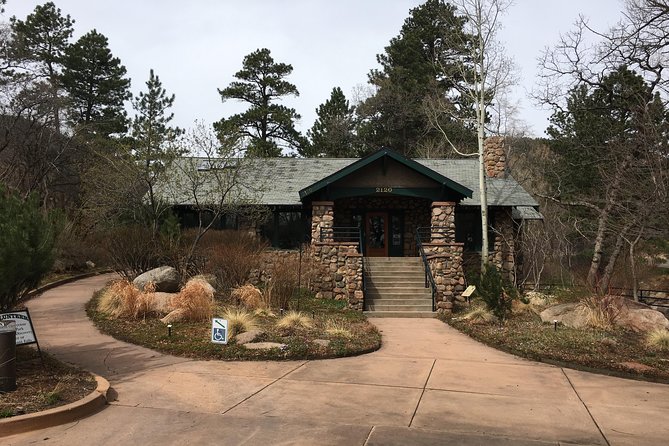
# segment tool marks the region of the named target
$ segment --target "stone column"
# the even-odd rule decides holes
[[[491,262],[498,270],[503,277],[514,283],[515,277],[515,243],[514,224],[510,212],[505,210],[500,210],[495,213],[495,230],[493,251],[489,258]]]
[[[321,240],[321,229],[328,229],[333,227],[334,221],[334,202],[330,201],[321,201],[319,202],[312,202],[312,213],[311,236],[311,244],[313,245]],[[333,241],[331,238],[327,238],[321,241]]]
[[[432,243],[451,243],[455,242],[455,202],[432,202],[431,223],[431,228],[439,231],[432,234]]]
[[[505,178],[506,174],[506,154],[504,146],[504,137],[490,137],[484,141],[484,161],[486,173],[489,178]]]

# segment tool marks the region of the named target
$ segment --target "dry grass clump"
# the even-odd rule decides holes
[[[171,306],[174,310],[181,310],[184,320],[195,321],[203,321],[212,317],[214,305],[214,298],[211,286],[200,280],[191,280],[183,287],[179,294],[175,295],[172,299]]]
[[[247,284],[233,289],[231,293],[231,298],[237,301],[241,305],[252,310],[258,309],[266,307],[262,294],[258,288],[252,285]]]
[[[298,281],[299,259],[295,257],[284,256],[282,257],[277,257],[274,262],[271,273],[271,278],[268,282],[265,294],[265,303],[267,307],[274,308],[287,308],[290,300],[297,288]]]
[[[155,285],[150,283],[145,286],[145,292],[142,292],[133,285],[130,281],[124,279],[115,281],[104,291],[98,304],[98,310],[114,318],[128,317],[135,318],[144,317],[154,312],[155,289]]]
[[[269,309],[267,308],[257,308],[253,313],[255,316],[259,317],[263,317],[272,318],[276,317],[276,314]]]
[[[352,333],[346,324],[340,321],[330,319],[326,321],[325,328],[325,332],[329,335],[335,337],[339,337],[349,339],[353,337]]]
[[[236,335],[256,328],[256,323],[254,315],[246,310],[235,308],[231,308],[226,311],[222,317],[228,321],[228,327],[229,337],[232,337]]]
[[[664,351],[669,351],[669,330],[663,329],[655,329],[648,333],[646,339],[646,344],[650,347],[657,350]]]
[[[276,324],[277,328],[284,329],[309,328],[313,327],[313,322],[311,318],[305,314],[300,312],[294,311],[288,311],[283,317],[279,319]]]
[[[586,324],[591,327],[607,330],[612,328],[623,310],[619,301],[615,296],[603,296],[592,295],[582,299],[582,308],[586,315]]]
[[[491,311],[484,307],[475,307],[470,310],[459,318],[461,320],[469,321],[473,323],[488,323],[493,322],[497,319]]]
[[[238,231],[225,230],[221,231],[208,231],[205,243],[209,248],[206,253],[207,261],[207,271],[215,275],[221,290],[227,291],[245,283],[251,271],[260,267],[262,255],[267,246],[261,239],[245,231]]]

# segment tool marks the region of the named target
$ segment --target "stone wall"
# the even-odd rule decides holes
[[[506,174],[506,154],[504,141],[504,137],[490,137],[484,141],[484,163],[487,176],[491,178],[505,178]]]
[[[319,298],[333,298],[339,300],[346,300],[350,308],[362,311],[364,302],[362,268],[362,256],[358,251],[358,243],[318,242],[312,244],[312,255],[318,265],[319,270],[314,279],[311,288]]]
[[[404,220],[403,237],[403,250],[404,256],[417,256],[415,233],[417,227],[428,227],[430,224],[430,201],[426,199],[396,196],[385,196],[383,197],[357,197],[338,199],[336,202],[336,211],[334,214],[335,226],[346,226],[350,227],[356,225],[353,219],[353,214],[357,211],[372,211],[376,210],[383,211],[403,211]]]

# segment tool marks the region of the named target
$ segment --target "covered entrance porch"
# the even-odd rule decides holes
[[[462,244],[455,241],[455,207],[459,201],[472,195],[471,190],[430,169],[391,150],[383,149],[346,167],[300,191],[301,202],[311,208],[311,243],[314,256],[323,269],[323,280],[317,285],[322,296],[348,300],[351,307],[363,309],[366,287],[365,257],[419,257],[425,270],[426,286],[432,288],[433,310],[451,308],[439,302],[449,302],[459,286],[464,284],[462,269]],[[423,240],[418,239],[422,230]]]

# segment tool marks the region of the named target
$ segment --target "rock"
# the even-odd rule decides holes
[[[256,340],[260,336],[265,334],[265,331],[254,329],[256,330],[251,330],[235,335],[234,339],[236,340],[237,344],[242,345],[250,343]]]
[[[133,284],[140,290],[143,291],[145,286],[150,282],[154,283],[156,292],[179,292],[179,279],[177,271],[173,267],[167,266],[163,266],[148,271],[140,275],[133,280]]]
[[[540,313],[541,320],[546,323],[552,323],[556,320],[566,326],[574,328],[583,328],[587,326],[588,313],[582,305],[578,303],[567,303],[553,306],[546,309]]]
[[[215,275],[211,274],[200,274],[191,278],[191,280],[200,280],[204,281],[210,285],[214,291],[213,291],[215,294],[215,289],[217,285],[217,280]]]
[[[244,344],[244,348],[245,347],[249,349],[268,349],[277,348],[282,349],[286,348],[286,344],[277,343],[273,342],[259,342],[257,343],[250,343]]]
[[[182,309],[176,309],[167,314],[166,316],[159,320],[165,324],[170,324],[174,322],[178,322],[184,319],[185,315],[185,311]]]
[[[179,293],[175,293],[155,292],[153,299],[153,306],[152,310],[157,313],[162,314],[166,314],[170,313],[171,309],[171,304],[172,298]]]
[[[95,263],[89,260],[88,259],[85,263],[86,267],[89,269],[94,269],[96,267]]]
[[[656,329],[669,329],[669,320],[659,311],[648,308],[641,308],[639,309],[630,309],[627,311],[622,311],[621,313],[615,322],[616,324],[630,329],[637,332],[647,332]]]
[[[314,338],[313,343],[325,348],[329,347],[330,342],[332,342],[329,340],[319,339],[315,339]]]
[[[623,362],[619,364],[621,365],[628,369],[638,373],[643,373],[652,371],[656,370],[654,368],[637,362]]]

